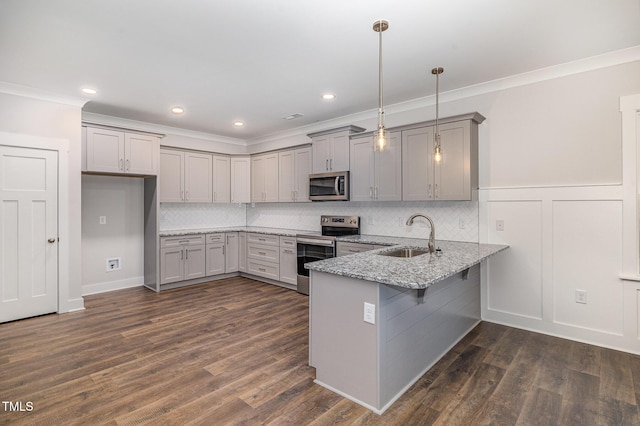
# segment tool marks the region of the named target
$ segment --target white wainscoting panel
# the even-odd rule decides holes
[[[622,264],[622,201],[595,200],[597,201],[554,201],[552,206],[553,212],[553,279],[554,301],[554,322],[619,335],[623,335],[623,281],[618,277]],[[575,290],[583,290],[587,292],[587,304],[575,303]]]
[[[498,201],[488,203],[488,225],[490,229],[488,242],[498,244],[509,244],[511,248],[492,258],[489,270],[489,279],[492,284],[488,289],[487,296],[487,309],[537,319],[542,319],[543,313],[542,296],[543,292],[542,259],[542,201],[522,201],[508,202]],[[497,230],[495,224],[501,220],[505,227],[503,231]]]
[[[488,321],[629,352],[640,354],[640,282],[619,278],[623,268],[623,235],[627,232],[623,220],[626,203],[636,200],[625,200],[623,187],[619,185],[584,186],[570,187],[508,188],[482,189],[479,193],[480,242],[509,244],[510,248],[487,260],[482,271],[482,319]],[[576,289],[587,291],[587,304],[576,303]],[[496,220],[504,220],[504,231],[496,231]]]

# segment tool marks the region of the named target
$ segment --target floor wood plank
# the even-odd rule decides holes
[[[268,424],[275,425],[459,425],[492,424],[511,425],[620,425],[639,424],[640,382],[640,360],[638,356],[489,323],[481,323],[438,362],[381,416],[313,383],[316,371],[308,365],[308,297],[289,290],[240,277],[155,293],[141,287],[85,297],[85,311],[61,315],[51,315],[0,324],[0,397],[5,401],[33,402],[33,412],[10,412],[0,408],[0,425],[142,425]]]

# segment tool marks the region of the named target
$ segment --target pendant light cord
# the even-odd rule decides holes
[[[384,126],[383,113],[384,115],[383,106],[383,84],[382,79],[383,81],[382,70],[382,42],[383,22],[381,19],[379,22],[380,27],[379,34],[379,115],[378,129],[382,128]]]

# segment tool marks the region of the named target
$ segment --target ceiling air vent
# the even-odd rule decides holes
[[[291,120],[302,117],[305,115],[300,113],[299,113],[295,113],[284,117],[282,118],[286,120]]]

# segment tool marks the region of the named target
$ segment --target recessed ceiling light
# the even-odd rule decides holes
[[[184,108],[183,108],[179,106],[176,106],[171,109],[171,111],[172,113],[177,115],[185,113],[184,112]]]
[[[83,93],[93,95],[97,93],[97,91],[95,89],[86,87],[84,88],[81,89],[81,90]]]
[[[232,124],[236,127],[242,127],[244,126],[244,122],[240,121],[236,121]]]
[[[322,95],[322,99],[327,100],[331,100],[335,99],[336,96],[335,95],[330,93],[327,93]]]

